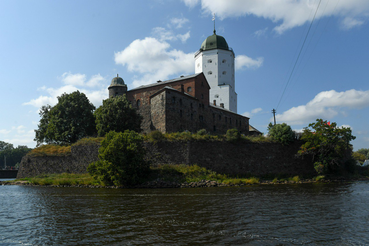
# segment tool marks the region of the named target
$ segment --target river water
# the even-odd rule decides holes
[[[0,245],[154,245],[369,245],[369,181],[345,184],[260,185],[256,186],[179,189],[112,189],[66,188],[16,186],[0,186]]]

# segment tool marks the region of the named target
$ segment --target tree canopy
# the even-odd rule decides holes
[[[73,143],[82,138],[96,134],[96,127],[93,112],[96,108],[90,102],[84,93],[77,91],[69,94],[65,93],[58,97],[58,103],[54,106],[47,105],[42,107],[39,113],[41,117],[37,130],[35,130],[36,135],[34,140],[37,141],[37,145],[44,143],[68,144]]]
[[[367,148],[362,148],[358,150],[357,153],[364,155],[366,159],[369,159],[369,149]]]
[[[118,133],[113,131],[106,134],[105,139],[103,140],[99,149],[99,160],[90,164],[88,168],[89,173],[96,179],[107,185],[114,185],[118,186],[123,185],[134,185],[143,181],[150,171],[149,164],[144,160],[145,150],[143,146],[143,136],[133,131],[128,130]]]
[[[268,134],[272,139],[281,143],[284,145],[286,145],[294,141],[295,137],[295,133],[292,130],[290,126],[285,123],[273,125],[270,123],[268,127]]]
[[[337,127],[336,122],[330,123],[321,119],[317,119],[315,123],[311,123],[308,127],[305,128],[301,139],[306,142],[301,147],[298,154],[305,155],[312,155],[316,171],[321,174],[332,173],[343,167],[346,161],[351,157],[352,147],[349,142],[355,139],[350,128],[342,127]]]
[[[96,126],[99,136],[103,136],[110,131],[123,132],[126,130],[132,130],[137,132],[141,132],[141,128],[142,116],[139,115],[126,98],[126,96],[124,95],[104,100],[102,105],[96,110],[94,114],[96,119]]]
[[[21,160],[31,149],[26,146],[19,145],[18,147],[14,148],[12,144],[1,141],[0,142],[0,168],[3,168],[5,165],[5,159],[6,161],[6,165],[7,167],[11,166],[15,166],[21,162]]]

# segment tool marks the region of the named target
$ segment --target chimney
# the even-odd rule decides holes
[[[216,106],[216,100],[213,100],[213,105]]]
[[[220,107],[223,108],[224,108],[224,103],[220,103]]]
[[[184,86],[185,85],[181,84],[181,93],[184,93]]]

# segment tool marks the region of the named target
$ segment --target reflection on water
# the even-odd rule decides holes
[[[186,245],[198,244],[255,245],[361,245],[369,244],[369,182],[357,182],[352,184],[315,184],[293,185],[183,189],[135,189],[129,190],[113,189],[62,188],[11,186],[0,186],[0,245],[98,245],[137,244]]]

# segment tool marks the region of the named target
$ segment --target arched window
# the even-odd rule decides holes
[[[211,63],[212,63],[212,60],[210,59],[206,62]]]
[[[213,97],[218,98],[219,98],[219,95],[217,94]]]
[[[208,75],[211,75],[212,73],[212,71],[210,71],[209,70]]]
[[[187,92],[191,92],[192,91],[192,87],[187,87]]]
[[[136,103],[137,107],[137,109],[139,109],[141,105],[141,103],[139,99],[138,99]]]

